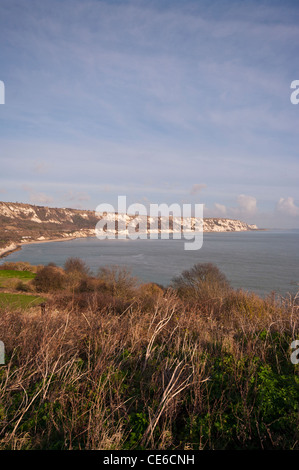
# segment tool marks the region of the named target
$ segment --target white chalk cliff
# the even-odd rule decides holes
[[[223,218],[212,218],[196,219],[191,217],[182,219],[178,217],[155,217],[121,214],[99,214],[94,211],[81,210],[66,208],[54,208],[18,203],[0,202],[0,256],[17,248],[23,243],[43,241],[50,241],[54,239],[65,239],[104,235],[108,236],[114,234],[116,238],[134,233],[138,234],[172,234],[185,233],[189,231],[200,230],[204,232],[229,232],[257,230],[257,226],[248,224],[239,220]]]

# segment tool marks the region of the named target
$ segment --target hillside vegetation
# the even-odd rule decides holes
[[[39,267],[34,278],[27,280],[29,293],[45,298],[46,306],[23,309],[0,305],[0,338],[5,344],[5,365],[0,366],[0,449],[295,449],[299,450],[298,427],[299,387],[298,366],[290,361],[292,341],[298,337],[298,303],[296,298],[272,296],[264,300],[253,294],[231,289],[223,274],[213,264],[197,265],[174,280],[167,290],[156,284],[141,284],[127,271],[116,266],[102,268],[96,276],[91,275],[86,265],[79,259],[69,259],[63,269],[53,265]]]

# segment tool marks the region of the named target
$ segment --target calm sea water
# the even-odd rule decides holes
[[[34,265],[45,264],[53,262],[62,267],[68,257],[79,257],[87,263],[95,274],[100,266],[115,265],[125,266],[130,269],[132,274],[144,282],[154,282],[167,286],[173,277],[197,263],[213,262],[226,276],[233,287],[255,292],[263,296],[273,291],[284,295],[289,292],[296,294],[299,290],[299,230],[273,230],[269,231],[217,233],[205,233],[202,248],[196,251],[184,251],[184,240],[105,240],[101,241],[96,238],[79,239],[61,242],[24,245],[22,249],[1,260],[1,264],[7,261],[27,261]]]

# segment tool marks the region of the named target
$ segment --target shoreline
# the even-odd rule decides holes
[[[20,251],[24,245],[35,244],[45,243],[49,242],[50,243],[55,242],[70,241],[79,238],[89,238],[87,237],[81,237],[75,236],[77,237],[68,237],[48,239],[40,240],[33,240],[21,242],[13,243],[8,246],[1,249],[0,247],[0,259],[4,258],[15,252]],[[11,246],[14,245],[14,247]]]
[[[47,243],[61,242],[84,238],[95,238],[95,235],[84,235],[80,236],[76,235],[76,236],[56,238],[52,238],[39,240],[34,240],[19,242],[11,242],[11,244],[3,248],[0,248],[0,260],[8,256],[13,253],[21,250],[23,245]],[[269,229],[261,229],[257,228],[259,229],[245,230],[218,231],[208,230],[204,231],[204,233],[238,233],[262,231],[266,231]]]

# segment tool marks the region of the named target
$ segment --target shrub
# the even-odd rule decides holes
[[[64,265],[64,269],[66,276],[66,284],[72,291],[80,289],[80,286],[83,280],[87,280],[90,272],[89,268],[80,258],[76,258],[72,257],[72,258],[67,259]]]
[[[16,290],[23,292],[29,292],[31,290],[29,286],[25,283],[21,281],[19,281],[16,286]]]
[[[2,270],[6,270],[25,271],[36,272],[37,269],[36,266],[29,265],[31,264],[27,262],[5,262],[4,264],[0,266],[1,271]]]
[[[180,297],[190,300],[205,300],[213,298],[218,298],[227,293],[230,289],[229,283],[224,274],[219,270],[217,266],[210,263],[194,264],[194,266],[189,270],[183,271],[181,275],[172,279],[172,286],[177,292]]]
[[[97,314],[107,312],[105,313],[120,315],[126,311],[131,304],[124,299],[115,297],[108,293],[94,292],[64,292],[62,293],[57,293],[52,300],[52,305],[59,309],[72,310],[80,315],[84,312],[92,312]]]
[[[78,286],[77,291],[81,293],[95,292],[96,291],[98,286],[98,282],[97,279],[89,278],[91,277],[88,277],[81,279]]]
[[[35,279],[34,278],[33,283],[36,289],[41,292],[48,292],[57,290],[62,289],[64,285],[65,277],[62,269],[58,267],[50,266],[45,266],[37,272]]]
[[[159,297],[163,295],[164,291],[162,287],[155,283],[145,283],[147,284],[142,284],[139,289],[139,291],[142,295],[146,295],[155,297]]]
[[[80,276],[83,277],[87,276],[91,273],[89,268],[84,261],[79,258],[72,257],[67,259],[64,265],[64,269],[67,274],[71,274],[75,273]]]
[[[134,296],[135,290],[137,286],[137,282],[136,278],[132,277],[131,273],[125,268],[117,266],[113,266],[111,267],[103,267],[99,269],[98,275],[98,279],[104,283],[102,286],[105,290],[110,292],[113,296],[125,298],[129,298]]]
[[[146,309],[152,309],[159,298],[163,297],[164,293],[164,289],[158,285],[154,283],[147,283],[141,285],[138,290],[139,297],[142,303],[143,308]]]

